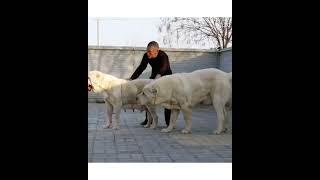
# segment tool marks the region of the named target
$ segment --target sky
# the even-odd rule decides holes
[[[157,31],[157,26],[160,22],[160,18],[149,17],[145,18],[133,18],[129,17],[129,18],[122,17],[118,18],[110,17],[106,17],[102,18],[88,18],[88,41],[89,45],[97,45],[97,23],[99,23],[99,44],[109,46],[132,46],[145,47],[148,42],[154,40],[160,42],[160,35]]]
[[[158,42],[161,47],[168,47],[168,45],[163,44],[161,41],[161,37],[157,27],[160,23],[160,17],[231,17],[231,0],[225,0],[222,2],[217,2],[217,0],[200,0],[194,1],[188,0],[180,1],[164,0],[156,2],[155,6],[152,1],[142,0],[137,0],[133,1],[125,0],[108,1],[104,0],[88,0],[88,45],[98,45],[98,36],[97,27],[99,24],[99,45],[106,46],[123,46],[146,47],[147,43],[154,40]],[[212,48],[213,44],[210,44],[203,46],[193,44],[189,45],[181,42],[178,45],[174,43],[173,48],[194,48],[207,49]],[[223,10],[222,6],[226,7],[227,10]]]

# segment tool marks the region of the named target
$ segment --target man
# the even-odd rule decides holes
[[[140,64],[132,75],[129,80],[133,80],[139,77],[141,74],[146,68],[148,64],[150,64],[152,68],[152,72],[150,78],[151,79],[156,79],[166,75],[171,75],[172,73],[169,62],[169,59],[167,55],[164,51],[160,50],[159,47],[158,43],[154,41],[152,41],[148,43],[147,47],[147,51],[144,55]],[[164,109],[164,110],[166,125],[169,127],[171,110],[167,109]],[[141,125],[146,125],[147,123],[147,114],[146,112],[146,117],[144,122],[141,123]]]

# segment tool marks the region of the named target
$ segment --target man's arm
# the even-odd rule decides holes
[[[142,60],[140,64],[137,68],[133,74],[130,78],[132,80],[133,80],[139,77],[141,74],[146,68],[148,64],[148,62],[146,56],[147,55],[144,55]]]

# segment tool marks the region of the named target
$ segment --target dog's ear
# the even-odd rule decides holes
[[[150,88],[150,92],[153,97],[155,97],[156,96],[158,92],[156,88],[155,87],[151,87],[153,88]]]
[[[100,74],[98,72],[96,75],[96,79],[99,79],[100,78]]]

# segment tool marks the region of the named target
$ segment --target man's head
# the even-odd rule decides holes
[[[157,42],[153,41],[152,41],[148,43],[147,48],[147,55],[149,59],[154,58],[156,58],[158,54],[159,50],[159,46]]]

